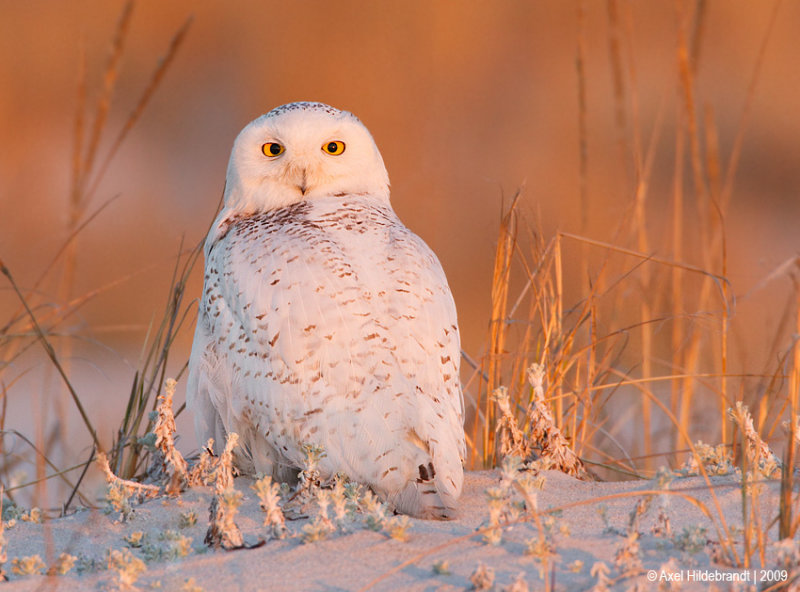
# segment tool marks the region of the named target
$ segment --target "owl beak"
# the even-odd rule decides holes
[[[305,195],[307,188],[307,172],[305,168],[303,168],[301,174],[301,182],[297,186],[300,190],[302,195]]]

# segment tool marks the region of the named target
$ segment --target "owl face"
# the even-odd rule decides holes
[[[388,176],[381,156],[369,131],[353,114],[319,103],[291,103],[277,108],[253,121],[242,130],[235,141],[228,168],[225,193],[225,205],[227,209],[242,212],[265,211],[320,197],[354,194],[373,194],[376,199],[388,201],[389,190]]]

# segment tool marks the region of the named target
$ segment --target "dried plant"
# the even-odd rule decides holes
[[[792,584],[797,585],[798,580],[800,580],[800,547],[795,539],[790,538],[786,538],[774,544],[776,567],[787,571],[788,576],[785,581],[787,585],[787,590],[792,590],[795,588],[790,587]]]
[[[213,548],[222,548],[228,550],[241,548],[245,545],[241,532],[236,524],[235,519],[242,501],[242,493],[232,487],[216,494],[213,498],[209,510],[209,520],[210,524],[204,540],[205,544]]]
[[[513,483],[514,487],[520,494],[524,502],[525,511],[529,513],[535,513],[538,509],[537,490],[541,490],[544,486],[545,481],[545,477],[541,475],[534,475],[530,472],[525,472],[517,476]]]
[[[298,500],[303,503],[315,497],[319,491],[320,483],[319,461],[327,455],[323,447],[308,443],[303,443],[301,447],[305,456],[303,464],[303,468],[299,475],[299,481],[297,495]]]
[[[123,479],[118,477],[111,471],[107,457],[103,452],[99,452],[97,456],[97,462],[105,476],[106,480],[109,485],[114,485],[131,490],[131,492],[135,492],[144,497],[157,497],[160,492],[159,487],[153,485],[145,484],[134,481]]]
[[[301,538],[304,543],[311,543],[326,539],[334,531],[327,521],[317,516],[316,518],[302,527],[302,533]]]
[[[671,557],[668,561],[660,565],[660,566],[656,571],[660,574],[674,574],[681,573],[682,567],[675,557]],[[682,589],[682,583],[677,578],[669,581],[659,581],[659,585],[658,588],[659,592],[675,591],[676,592]]]
[[[360,485],[356,483],[350,482],[344,476],[337,474],[334,479],[334,485],[330,492],[330,500],[333,513],[333,519],[338,529],[345,533],[348,529],[348,523],[353,521],[359,508],[360,490]]]
[[[708,540],[707,535],[707,528],[699,526],[690,526],[682,528],[680,533],[677,533],[673,536],[672,541],[675,548],[690,556],[700,552],[705,548]]]
[[[484,492],[488,499],[489,516],[483,536],[484,541],[493,545],[498,545],[502,540],[502,533],[503,525],[517,520],[526,512],[535,517],[537,509],[537,498],[536,489],[542,489],[544,482],[544,476],[535,476],[529,471],[523,470],[523,465],[521,459],[515,456],[506,456],[503,460],[500,472],[500,479],[498,485],[487,488]],[[522,501],[514,498],[515,492],[521,495]]]
[[[656,520],[651,529],[651,534],[656,537],[668,539],[672,536],[672,529],[670,519],[665,507],[662,504],[659,509]]]
[[[165,487],[166,493],[173,496],[180,494],[188,481],[188,468],[187,463],[179,451],[175,448],[174,437],[176,430],[175,420],[172,408],[174,394],[177,382],[170,378],[165,381],[165,389],[163,394],[158,397],[157,416],[154,433],[156,437],[155,448],[159,453],[161,468],[166,473],[166,482]]]
[[[188,578],[181,587],[181,592],[204,592],[204,589],[195,582],[194,578]]]
[[[771,451],[767,443],[763,441],[753,426],[753,420],[748,409],[741,401],[737,401],[735,407],[728,410],[728,414],[734,421],[741,431],[745,442],[745,452],[751,467],[758,471],[766,477],[770,478],[779,476],[781,463],[777,456]]]
[[[181,513],[179,517],[178,527],[181,529],[191,528],[197,524],[198,517],[195,511],[191,510],[191,511]]]
[[[160,492],[160,488],[156,486],[144,484],[119,478],[110,469],[107,457],[104,453],[100,452],[97,456],[97,462],[104,474],[108,485],[108,491],[106,497],[110,507],[108,511],[115,511],[119,514],[118,519],[123,522],[128,520],[132,516],[133,510],[130,500],[135,495],[143,497],[156,497]]]
[[[604,528],[603,529],[603,534],[616,534],[621,536],[625,536],[625,532],[611,524],[608,517],[608,506],[605,504],[601,504],[597,506],[596,511],[598,515],[603,523]]]
[[[500,466],[500,474],[499,487],[506,493],[511,494],[513,489],[514,484],[523,473],[524,467],[522,459],[517,456],[506,456],[503,460]]]
[[[478,566],[469,578],[472,585],[472,590],[482,591],[491,589],[494,583],[495,573],[493,569],[482,562],[479,562]]]
[[[538,566],[540,578],[545,579],[548,565],[554,560],[558,558],[555,545],[550,537],[543,536],[539,536],[526,540],[524,554],[533,558],[536,562]]]
[[[109,550],[107,556],[107,563],[108,569],[117,573],[117,581],[121,588],[127,589],[133,586],[141,575],[147,568],[145,562],[134,555],[127,548],[120,550]]]
[[[694,446],[696,454],[690,455],[682,466],[678,469],[677,473],[687,476],[701,474],[700,466],[701,464],[709,475],[725,475],[737,472],[733,457],[730,451],[730,447],[723,444],[713,446],[706,444],[701,441],[697,441]]]
[[[209,507],[209,526],[205,538],[205,543],[214,548],[222,547],[227,550],[241,548],[244,544],[243,537],[235,521],[238,509],[242,502],[243,494],[234,488],[233,465],[233,450],[238,444],[239,437],[237,433],[231,431],[227,436],[225,448],[215,463],[211,475],[215,490],[215,494]]]
[[[329,491],[317,489],[315,498],[318,506],[318,511],[313,520],[303,526],[302,531],[302,538],[303,542],[308,543],[318,541],[326,538],[336,530],[336,527],[331,520],[328,514],[328,510],[330,503]]]
[[[742,563],[719,543],[715,541],[706,540],[706,551],[709,557],[711,564],[728,568],[741,567]],[[694,561],[689,554],[683,555],[684,561]]]
[[[795,416],[794,421],[787,420],[781,423],[784,432],[789,435],[795,446],[800,446],[800,415]]]
[[[43,517],[41,509],[37,507],[34,507],[20,515],[20,519],[24,522],[41,523]]]
[[[65,575],[74,567],[77,561],[77,557],[63,551],[56,559],[55,563],[47,570],[48,575]]]
[[[631,530],[625,539],[616,549],[614,555],[614,564],[620,571],[623,576],[628,577],[639,573],[642,569],[641,552],[639,544],[639,534],[635,530]]]
[[[504,592],[529,592],[529,588],[526,581],[524,572],[520,572],[514,580],[508,587],[504,588]]]
[[[532,446],[538,457],[535,462],[537,468],[559,470],[567,474],[586,479],[587,474],[581,460],[573,451],[557,426],[549,409],[544,397],[544,388],[545,368],[540,364],[533,364],[528,370],[528,378],[533,390],[533,396],[528,409],[528,418],[530,426],[529,436]]]
[[[529,454],[529,447],[522,431],[519,427],[515,416],[511,411],[510,401],[507,387],[501,386],[495,389],[491,398],[497,405],[499,413],[499,420],[497,421],[496,430],[500,438],[500,447],[499,452],[502,457],[511,456],[516,456],[522,458],[526,458]]]
[[[404,542],[409,540],[410,536],[408,530],[411,526],[411,521],[409,517],[404,515],[399,515],[388,519],[384,524],[384,530],[388,533],[391,538]]]
[[[653,500],[652,496],[647,496],[638,499],[637,502],[629,514],[628,521],[627,534],[640,531],[639,525],[641,519],[649,510]]]
[[[81,575],[89,573],[96,573],[108,569],[107,556],[102,559],[95,556],[90,556],[79,552],[75,568],[78,575]]]
[[[566,565],[566,567],[570,572],[575,573],[579,573],[583,570],[584,562],[577,559]]]
[[[190,487],[202,485],[208,485],[213,484],[213,474],[217,460],[213,453],[214,442],[213,438],[209,438],[204,448],[203,447],[199,458],[188,473],[187,478],[187,483]]]
[[[508,497],[505,491],[499,487],[489,487],[485,492],[488,499],[489,512],[488,523],[489,528],[483,535],[484,541],[492,545],[499,545],[502,541],[502,529],[500,525],[503,521],[508,505]]]
[[[270,534],[274,538],[280,539],[285,537],[287,532],[284,515],[280,505],[280,488],[278,484],[273,482],[271,476],[267,475],[255,481],[251,487],[256,493],[259,499],[261,509],[265,512],[264,526],[267,526]]]
[[[158,543],[143,545],[141,549],[143,558],[148,562],[159,561],[157,562],[171,561],[188,556],[192,551],[191,538],[185,536],[174,530],[168,529],[159,534]]]
[[[232,432],[227,435],[226,443],[223,451],[214,464],[211,480],[213,481],[215,489],[218,494],[233,488],[234,480],[233,450],[238,444],[239,437],[237,433]]]
[[[12,565],[11,572],[16,575],[22,576],[44,574],[46,571],[47,567],[39,555],[37,554],[18,558],[13,558],[11,564]]]
[[[371,490],[367,490],[361,500],[362,505],[366,514],[365,522],[367,527],[372,530],[379,531],[383,529],[387,519],[387,510],[386,506]]]
[[[143,544],[145,537],[144,532],[140,531],[135,531],[122,538],[130,548],[141,548]]]
[[[499,418],[496,424],[496,428],[500,441],[499,451],[501,458],[518,457],[527,461],[531,468],[538,470],[554,469],[582,478],[588,476],[581,460],[572,450],[556,424],[544,397],[544,384],[545,372],[542,364],[533,364],[528,370],[528,379],[533,392],[527,411],[529,427],[526,433],[522,431],[512,410],[507,387],[501,386],[496,388],[491,398],[497,405]]]
[[[610,569],[605,562],[598,561],[593,564],[589,574],[596,579],[595,585],[591,588],[592,592],[606,592],[611,589],[614,583],[612,578],[610,578]]]

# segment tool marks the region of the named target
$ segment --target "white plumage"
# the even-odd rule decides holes
[[[368,131],[354,115],[319,103],[293,103],[279,107],[247,125],[235,140],[227,175],[224,206],[207,237],[205,277],[189,371],[187,397],[201,445],[210,437],[223,444],[226,432],[238,432],[245,454],[238,459],[244,470],[268,473],[281,481],[293,480],[304,461],[303,444],[320,445],[326,453],[319,466],[323,479],[331,478],[338,472],[367,485],[399,512],[427,518],[452,518],[462,486],[465,451],[462,396],[459,379],[460,346],[455,307],[442,267],[426,244],[399,221],[389,202],[389,180],[380,154]]]

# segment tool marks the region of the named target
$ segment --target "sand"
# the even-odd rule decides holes
[[[104,565],[106,549],[128,549],[125,538],[137,531],[145,532],[145,540],[165,547],[158,535],[169,529],[191,538],[191,551],[184,558],[151,559],[135,584],[136,589],[182,590],[190,578],[201,590],[285,590],[333,592],[355,590],[451,591],[472,588],[470,577],[481,562],[494,571],[494,590],[506,590],[521,574],[529,590],[546,590],[544,577],[559,590],[589,590],[599,582],[591,571],[597,562],[605,562],[612,590],[657,590],[659,580],[665,589],[700,590],[713,589],[710,579],[719,590],[743,590],[775,573],[763,572],[755,542],[749,559],[754,571],[715,564],[711,557],[723,524],[737,532],[735,549],[742,562],[746,553],[742,541],[742,490],[737,476],[711,477],[716,504],[703,477],[675,478],[668,489],[694,498],[695,504],[678,495],[655,497],[636,525],[638,536],[627,563],[632,575],[622,576],[623,567],[615,564],[615,555],[626,543],[630,515],[643,496],[639,492],[656,489],[655,481],[584,482],[554,471],[543,472],[544,486],[537,494],[539,511],[562,508],[552,521],[540,515],[556,554],[542,572],[542,562],[526,552],[527,542],[540,540],[536,523],[532,519],[504,529],[499,545],[488,544],[476,530],[486,525],[489,517],[486,489],[499,484],[499,471],[467,473],[458,520],[443,522],[412,519],[407,541],[394,540],[386,533],[366,529],[362,522],[352,522],[352,530],[312,543],[303,543],[299,537],[268,541],[260,547],[230,551],[207,549],[204,545],[211,488],[193,488],[177,498],[162,498],[143,502],[125,524],[103,511],[86,510],[42,524],[19,521],[5,532],[8,558],[4,568],[10,574],[12,558],[35,554],[52,559],[63,552],[96,560],[97,565]],[[68,575],[55,577],[12,575],[2,590],[111,590],[120,586],[116,572],[105,570],[77,575],[74,567]],[[234,484],[245,496],[236,521],[248,544],[267,536],[257,498],[249,486],[253,480],[239,477]],[[765,526],[778,515],[778,482],[765,483],[758,497],[757,514],[773,543],[777,536],[777,526]],[[653,533],[661,509],[673,533],[664,537]],[[198,519],[194,526],[179,526],[180,515],[194,510]],[[766,567],[775,566],[774,546],[767,544]],[[299,533],[307,518],[288,522],[291,532]],[[434,564],[445,561],[448,573],[436,574]],[[726,578],[743,579],[744,585],[727,583]],[[141,558],[142,548],[130,550]],[[598,509],[605,506],[605,521]]]

